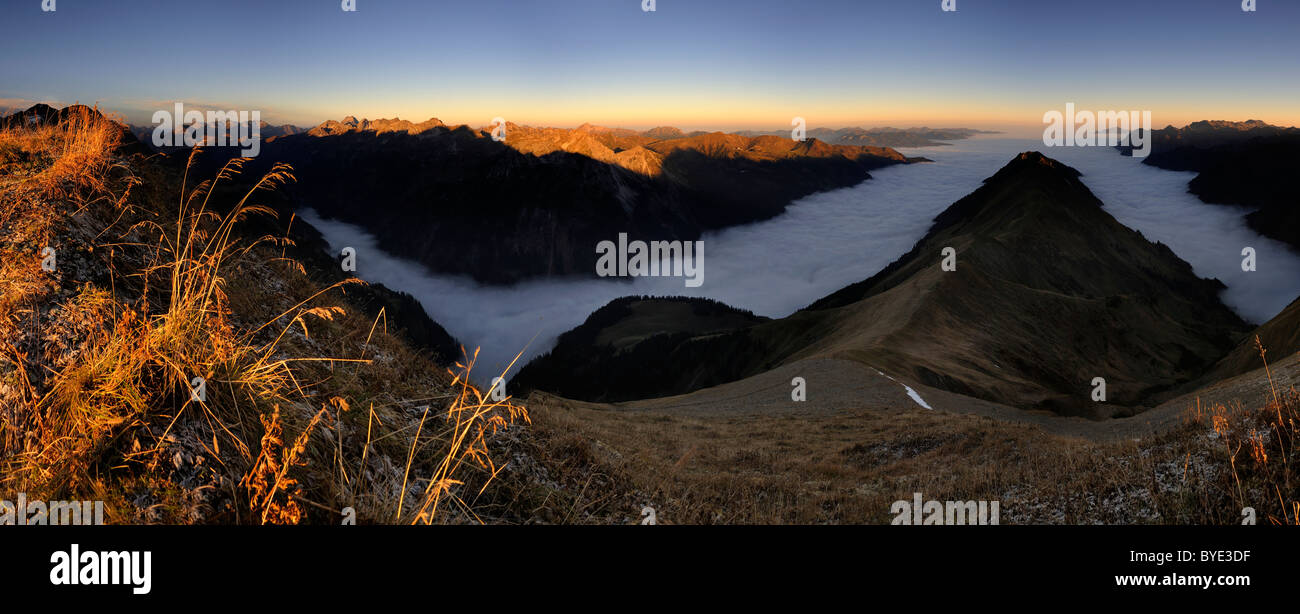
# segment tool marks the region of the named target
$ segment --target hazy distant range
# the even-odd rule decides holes
[[[940,128],[918,127],[904,128],[882,127],[870,128],[846,127],[837,129],[827,128],[814,128],[807,131],[806,136],[831,144],[886,147],[920,147],[949,145],[945,142],[966,139],[978,134],[1000,134],[996,131],[987,131],[965,128]],[[277,126],[261,121],[261,137],[275,137],[305,132],[310,129],[286,124]],[[659,127],[643,133],[667,140],[689,137],[707,133],[702,131],[689,133],[673,127]],[[151,143],[154,126],[130,125],[131,131],[145,144]],[[775,130],[769,131],[748,130],[732,132],[735,134],[750,137],[767,135],[790,136],[792,130]]]
[[[920,147],[949,145],[944,141],[950,141],[966,139],[978,134],[999,134],[995,131],[986,131],[964,128],[932,128],[924,127],[902,128],[883,127],[873,128],[848,127],[839,129],[823,128],[808,129],[806,136],[832,144],[881,146],[886,147]],[[746,136],[773,135],[789,135],[791,130],[765,131],[741,131],[734,133]]]

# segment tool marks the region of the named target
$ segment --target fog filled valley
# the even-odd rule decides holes
[[[357,277],[414,295],[433,319],[469,348],[481,347],[479,378],[502,373],[518,352],[523,354],[508,378],[530,359],[549,350],[558,335],[580,324],[593,312],[615,298],[632,295],[705,297],[766,317],[781,318],[838,289],[873,275],[910,249],[929,229],[935,216],[969,193],[1021,151],[1040,151],[1081,171],[1083,181],[1119,222],[1142,233],[1149,240],[1167,245],[1201,277],[1218,279],[1227,286],[1221,299],[1246,321],[1259,325],[1276,315],[1300,294],[1300,254],[1275,240],[1258,235],[1245,224],[1242,208],[1205,204],[1186,190],[1195,173],[1157,169],[1107,147],[1045,148],[1041,141],[982,136],[941,147],[899,149],[908,157],[921,156],[934,162],[873,169],[872,178],[855,186],[814,194],[792,203],[783,214],[768,220],[705,233],[703,285],[688,288],[679,277],[653,277],[613,280],[582,276],[536,279],[509,285],[484,285],[464,276],[435,274],[417,263],[391,255],[382,243],[357,226],[323,218],[311,208],[299,209],[298,215],[321,231],[335,255],[345,246],[357,249]],[[1242,248],[1254,247],[1259,265],[1251,272],[1242,271]]]

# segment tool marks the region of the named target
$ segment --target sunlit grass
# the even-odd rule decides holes
[[[1257,336],[1255,342],[1261,358],[1269,385],[1270,398],[1252,406],[1215,404],[1207,407],[1198,406],[1189,412],[1189,422],[1212,428],[1213,459],[1227,469],[1218,473],[1217,488],[1233,502],[1231,512],[1249,507],[1254,508],[1259,520],[1279,524],[1300,525],[1300,477],[1294,465],[1300,460],[1294,447],[1300,432],[1300,394],[1294,388],[1279,391],[1273,380],[1267,361],[1265,349]],[[1217,516],[1220,505],[1206,512]]]
[[[144,180],[115,152],[121,127],[94,114],[82,112],[57,125],[40,125],[1,132],[0,222],[33,245],[16,246],[0,266],[0,327],[38,317],[72,319],[78,332],[46,341],[40,356],[7,340],[0,344],[0,372],[19,405],[0,413],[0,486],[50,498],[78,495],[94,498],[149,488],[160,499],[186,462],[185,447],[202,449],[217,488],[227,488],[237,522],[294,523],[315,519],[335,522],[348,506],[360,522],[439,522],[476,518],[463,495],[472,485],[480,494],[499,470],[488,453],[488,438],[528,414],[522,406],[485,399],[467,380],[472,360],[449,376],[395,370],[391,363],[433,366],[368,320],[361,320],[336,301],[337,291],[360,280],[313,286],[301,264],[282,257],[288,236],[248,237],[239,227],[251,216],[276,216],[273,210],[254,202],[258,194],[295,180],[290,167],[278,164],[229,203],[219,202],[237,184],[246,160],[233,158],[211,179],[189,186],[198,148],[189,155],[175,200],[134,196],[132,189],[166,176],[152,171]],[[66,259],[74,244],[106,269],[108,283],[71,286],[40,268],[34,245],[57,244]],[[428,405],[435,415],[445,411],[445,427],[431,428],[391,391],[413,392],[446,405]],[[343,348],[358,331],[366,336],[359,352],[321,354],[310,350],[327,342]],[[248,325],[250,306],[272,306],[276,316]],[[266,281],[293,290],[294,299],[265,286]],[[58,353],[52,348],[75,338],[74,346]],[[368,351],[398,358],[385,361],[366,356]],[[94,238],[78,245],[73,230]],[[416,498],[404,509],[408,489]],[[129,520],[129,511],[109,513]],[[370,408],[363,417],[352,406]],[[167,192],[154,183],[151,194]],[[450,499],[456,510],[439,506]]]

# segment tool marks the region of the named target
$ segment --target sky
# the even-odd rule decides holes
[[[1043,114],[1073,101],[1079,110],[1151,110],[1155,127],[1204,119],[1255,120],[1300,126],[1300,0],[1257,0],[1256,12],[1242,12],[1240,0],[1103,0],[1088,2],[1033,0],[955,0],[957,11],[943,12],[940,0],[655,0],[654,12],[643,11],[643,0],[355,0],[356,12],[343,12],[340,0],[55,0],[55,11],[44,12],[41,0],[0,0],[0,107],[20,107],[35,102],[97,104],[135,124],[149,125],[152,113],[181,101],[196,109],[259,110],[264,121],[309,126],[342,117],[428,119],[482,126],[498,116],[520,124],[572,127],[584,122],[633,128],[672,125],[688,130],[789,129],[793,117],[804,117],[809,127],[884,126],[968,127],[1041,134]]]

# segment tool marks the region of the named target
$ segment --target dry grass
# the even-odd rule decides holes
[[[661,410],[624,410],[536,393],[528,401],[534,413],[533,456],[544,464],[543,479],[510,480],[525,509],[550,522],[636,523],[643,505],[654,507],[662,524],[811,524],[890,523],[890,505],[920,491],[927,500],[998,500],[1002,524],[1238,524],[1244,507],[1254,507],[1260,522],[1296,523],[1299,495],[1292,467],[1297,461],[1293,448],[1300,394],[1277,390],[1255,409],[1190,408],[1187,421],[1162,434],[1108,443],[1051,434],[1036,426],[906,407],[876,407],[837,412],[677,412]]]
[[[212,202],[220,184],[235,181],[245,161],[233,159],[211,180],[188,186],[195,149],[181,178],[171,178],[137,159],[129,164],[114,154],[118,126],[89,113],[63,123],[0,133],[0,149],[7,163],[0,184],[0,222],[8,257],[0,270],[4,298],[0,306],[0,399],[10,405],[0,416],[1,485],[34,497],[110,499],[109,516],[118,521],[338,522],[343,509],[351,506],[360,522],[452,522],[475,518],[465,493],[481,493],[497,471],[486,446],[496,432],[528,414],[514,403],[488,401],[466,380],[473,361],[446,375],[374,322],[358,319],[337,296],[353,279],[319,288],[298,264],[281,256],[288,237],[245,237],[238,227],[250,215],[274,216],[274,212],[253,202],[258,193],[294,180],[290,168],[277,165],[232,204]],[[58,245],[60,268],[51,274],[32,255],[39,245]],[[446,409],[436,429],[424,424],[430,408]],[[179,201],[162,199],[167,184],[179,186]],[[142,184],[151,197],[133,197],[132,189]],[[351,406],[369,408],[363,418]]]
[[[1241,510],[1248,507],[1255,509],[1257,521],[1278,524],[1300,525],[1300,477],[1293,463],[1300,462],[1295,446],[1300,433],[1300,395],[1295,388],[1279,391],[1268,368],[1265,350],[1257,336],[1255,341],[1268,378],[1270,398],[1255,406],[1215,404],[1207,407],[1198,406],[1188,412],[1188,421],[1203,437],[1203,446],[1209,449],[1208,457],[1220,469],[1197,481],[1191,490],[1195,497],[1192,508],[1195,512],[1193,519],[1208,522],[1230,523],[1242,521]]]
[[[563,484],[549,492],[547,519],[555,522],[638,523],[641,506],[651,505],[660,524],[834,524],[889,523],[891,503],[921,491],[928,500],[1000,500],[1002,523],[1156,522],[1158,517],[1152,497],[1145,495],[1160,459],[1142,456],[1136,444],[1103,444],[1047,434],[1037,427],[1009,424],[987,418],[908,408],[864,409],[833,413],[783,413],[715,415],[686,415],[652,411],[619,411],[538,394],[530,398],[541,457]]]
[[[10,190],[16,187],[33,189],[47,196],[75,197],[90,192],[102,193],[106,189],[107,169],[114,164],[113,152],[120,143],[122,134],[120,126],[110,121],[104,121],[98,110],[85,107],[74,107],[65,121],[59,124],[43,123],[5,131],[0,138],[0,161],[6,165],[23,164],[41,169],[38,175],[26,182],[26,186],[4,186]]]

